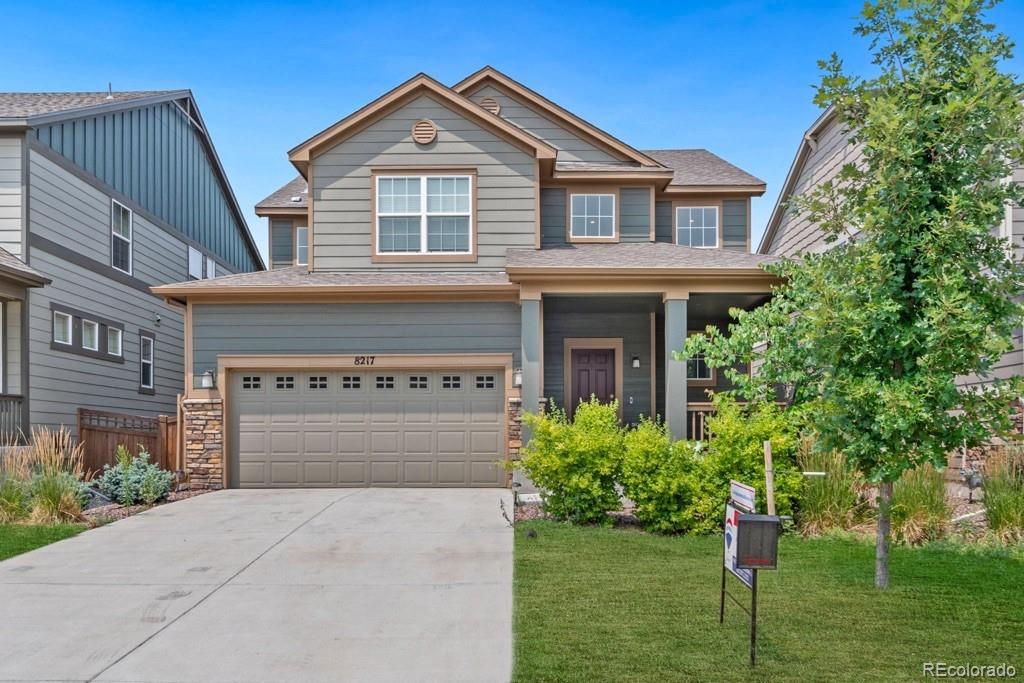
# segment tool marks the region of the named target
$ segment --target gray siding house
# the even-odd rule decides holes
[[[178,396],[184,392],[184,317],[181,308],[170,306],[149,290],[153,285],[263,269],[263,265],[190,92],[182,91],[88,93],[0,93],[0,347],[0,431],[6,439],[35,425],[75,427],[78,407],[141,415],[176,414]]]
[[[845,164],[858,162],[859,156],[857,148],[849,142],[848,132],[830,109],[823,113],[804,134],[759,246],[758,253],[775,256],[791,256],[806,252],[817,252],[826,248],[824,234],[819,227],[810,220],[805,212],[795,212],[787,207],[791,197],[803,194],[835,177]],[[982,386],[996,378],[1005,378],[1024,374],[1024,330],[1018,326],[1014,334],[1014,349],[996,363],[990,376],[982,377],[971,375],[959,379],[960,384],[967,386]],[[1024,207],[1008,206],[1002,223],[992,229],[1003,237],[1018,259],[1024,259]],[[1014,171],[1013,182],[1024,183],[1024,167]]]
[[[192,482],[237,487],[368,486],[500,486],[509,483],[502,462],[516,457],[524,440],[519,417],[549,401],[572,408],[590,396],[618,401],[624,423],[660,414],[676,436],[700,436],[710,391],[729,385],[699,359],[681,363],[672,356],[689,335],[726,322],[729,306],[755,307],[767,299],[774,280],[761,267],[769,258],[750,254],[750,201],[765,191],[764,182],[703,149],[639,151],[489,66],[450,88],[421,73],[295,147],[287,155],[299,175],[257,205],[257,213],[267,218],[270,270],[157,287],[154,291],[185,309],[186,447]]]

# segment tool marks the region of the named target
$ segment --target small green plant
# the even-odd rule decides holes
[[[611,524],[607,513],[620,508],[620,501],[616,486],[620,468],[623,440],[623,434],[619,423],[617,402],[605,404],[593,398],[587,402],[581,402],[576,408],[573,421],[569,420],[564,410],[552,404],[544,413],[524,415],[523,419],[533,435],[523,450],[521,465],[526,473],[541,491],[545,512],[556,519],[587,523]]]
[[[30,492],[24,481],[8,475],[0,474],[0,523],[9,523],[19,521],[27,516],[30,510]]]
[[[635,503],[635,515],[645,529],[661,533],[684,533],[690,531],[694,524],[693,501],[699,485],[695,478],[697,467],[694,442],[673,441],[662,421],[644,418],[632,429],[627,431],[624,438],[624,452],[621,477],[625,495]]]
[[[862,483],[860,478],[840,452],[820,452],[816,450],[812,439],[806,438],[801,440],[797,450],[797,461],[803,472],[823,473],[823,476],[810,476],[805,478],[801,496],[798,518],[801,531],[806,535],[817,535],[829,530],[850,528],[854,525],[863,506],[859,491]]]
[[[900,542],[915,545],[928,541],[938,540],[944,536],[949,527],[949,510],[946,499],[946,487],[943,472],[927,463],[912,470],[907,471],[894,483],[891,513],[893,537]]]
[[[124,446],[119,446],[116,453],[117,464],[113,465],[105,465],[102,473],[98,479],[99,490],[107,497],[125,506],[133,505],[139,502],[152,504],[166,497],[170,490],[173,478],[172,473],[164,470],[149,462],[149,454],[142,449],[134,459]]]
[[[986,512],[990,529],[995,536],[1006,543],[1024,543],[1024,446],[1017,444],[995,448],[986,461],[983,487]]]
[[[24,453],[31,476],[28,481],[30,500],[30,521],[39,524],[51,524],[80,520],[82,509],[88,499],[88,486],[84,483],[83,448],[81,443],[76,443],[65,428],[54,431],[44,427],[33,429],[31,440]]]

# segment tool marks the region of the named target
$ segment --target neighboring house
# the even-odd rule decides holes
[[[834,114],[834,110],[829,109],[818,118],[803,136],[759,246],[758,253],[775,256],[791,256],[806,252],[817,252],[826,248],[823,231],[810,220],[806,211],[794,212],[787,207],[791,197],[805,194],[822,183],[834,178],[845,164],[858,162],[859,152],[849,141],[848,132]],[[960,384],[967,386],[982,386],[994,379],[1024,374],[1024,344],[1022,340],[1022,328],[1018,327],[1013,335],[1014,349],[1003,357],[988,377],[971,376],[960,378]],[[994,231],[1005,239],[1017,258],[1024,259],[1024,208],[1008,206],[1003,223],[994,227]],[[1013,181],[1024,184],[1024,167],[1014,171]]]
[[[191,480],[216,486],[496,486],[508,482],[500,461],[515,457],[522,443],[519,414],[538,409],[544,397],[571,408],[590,395],[619,401],[624,422],[658,413],[678,438],[693,432],[707,408],[707,391],[729,385],[698,358],[688,363],[673,358],[687,334],[726,323],[729,306],[759,306],[775,281],[760,267],[768,258],[750,254],[750,200],[764,192],[765,183],[705,150],[637,150],[490,67],[449,88],[420,74],[292,149],[288,157],[301,175],[256,206],[269,221],[270,271],[160,287],[155,292],[187,307],[186,446]]]
[[[183,313],[150,292],[153,285],[264,268],[190,92],[182,91],[87,93],[0,93],[0,348],[0,430],[6,439],[35,425],[76,427],[76,410],[81,407],[141,415],[175,414],[177,396],[183,393]]]

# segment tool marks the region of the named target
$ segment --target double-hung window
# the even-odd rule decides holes
[[[616,235],[615,204],[615,194],[572,194],[570,201],[570,237],[574,239],[614,239]]]
[[[380,176],[376,177],[377,254],[472,254],[473,217],[472,212],[472,175],[447,175],[397,176]]]
[[[53,313],[53,341],[58,344],[71,346],[73,342],[72,333],[72,328],[73,318],[71,314],[64,312],[55,310]]]
[[[204,271],[204,257],[201,251],[191,246],[188,246],[188,275],[189,279],[199,280],[203,279]]]
[[[308,227],[304,226],[297,226],[295,236],[295,265],[308,265]]]
[[[155,385],[154,378],[155,354],[155,338],[149,333],[140,332],[139,341],[140,362],[139,391],[145,393],[153,393]]]
[[[83,349],[91,351],[99,351],[99,324],[93,320],[82,319],[82,339],[81,343]]]
[[[111,200],[111,265],[116,269],[128,274],[132,274],[132,240],[133,224],[132,211],[115,200]]]
[[[718,246],[718,207],[676,207],[676,244],[696,248],[714,248]]]
[[[704,355],[700,353],[687,359],[687,380],[696,385],[700,386],[715,385],[715,370],[709,366]],[[701,333],[693,333],[689,336],[699,335]]]

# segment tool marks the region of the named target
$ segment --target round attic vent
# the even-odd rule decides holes
[[[497,100],[490,96],[486,96],[480,100],[479,105],[493,114],[498,115],[500,112],[500,105]]]
[[[432,120],[423,119],[416,122],[412,128],[412,136],[414,141],[419,144],[424,145],[431,143],[436,139],[437,132],[437,128]]]

